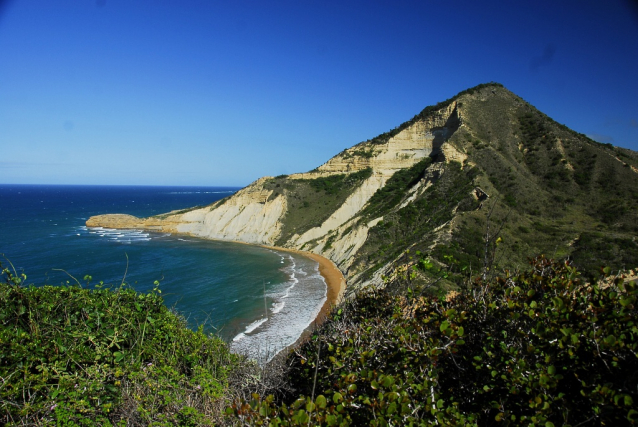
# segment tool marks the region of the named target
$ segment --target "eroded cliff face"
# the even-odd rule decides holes
[[[369,168],[373,171],[324,222],[292,237],[279,245],[290,248],[306,250],[325,256],[337,264],[347,278],[353,258],[366,241],[369,230],[381,221],[382,217],[362,219],[358,217],[372,196],[399,170],[409,168],[425,158],[442,153],[445,157],[459,161],[464,160],[464,154],[445,143],[462,123],[460,110],[457,104],[453,102],[426,120],[416,121],[383,143],[376,141],[364,142],[346,150],[311,172],[289,175],[288,180],[311,180],[336,175],[349,174]],[[254,244],[275,245],[281,235],[282,225],[288,213],[287,198],[295,195],[277,194],[263,186],[271,178],[265,177],[256,181],[232,196],[209,206],[186,211],[173,212],[148,218],[137,218],[127,215],[103,215],[91,218],[86,222],[89,227],[136,228],[181,233],[203,238],[236,241]]]
[[[446,260],[453,259],[475,268],[485,262],[483,245],[477,245],[485,236],[487,206],[494,223],[501,221],[502,250],[510,254],[500,267],[517,270],[527,262],[526,257],[540,253],[563,253],[595,272],[603,262],[620,265],[638,261],[636,240],[638,200],[630,195],[638,185],[638,153],[598,143],[559,124],[498,84],[485,84],[466,90],[449,100],[427,108],[397,128],[341,152],[311,172],[260,179],[230,197],[206,207],[172,212],[148,218],[137,218],[127,215],[109,215],[89,218],[88,227],[136,228],[310,251],[332,259],[346,277],[350,291],[363,287],[384,285],[386,279],[411,283],[415,253],[427,254],[438,265],[456,268]],[[610,248],[603,253],[596,252],[598,247]],[[430,283],[426,273],[419,280]]]
[[[267,178],[262,178],[249,186],[241,190],[229,198],[223,203],[187,212],[181,215],[179,220],[180,224],[176,228],[178,232],[204,238],[237,241],[256,244],[273,245],[281,230],[281,220],[286,210],[286,197],[280,196],[270,199],[272,191],[265,190],[262,185]]]
[[[344,151],[317,168],[316,171],[291,175],[290,178],[297,179],[303,178],[309,179],[336,174],[355,172],[370,167],[379,175],[390,176],[399,169],[409,168],[421,159],[441,152],[444,148],[444,144],[462,123],[460,108],[454,101],[429,119],[417,121],[391,138],[385,143],[364,142]]]

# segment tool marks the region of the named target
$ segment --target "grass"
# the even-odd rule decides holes
[[[320,226],[335,210],[339,208],[361,183],[371,176],[372,170],[368,168],[351,174],[340,174],[312,179],[292,179],[285,177],[276,177],[264,184],[264,188],[273,191],[271,198],[282,196],[286,197],[288,209],[284,218],[282,232],[277,242],[278,245],[283,245],[295,234],[302,234],[311,228]]]

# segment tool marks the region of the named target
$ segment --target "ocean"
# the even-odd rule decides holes
[[[117,230],[85,227],[85,222],[92,214],[123,213],[142,217],[194,206],[204,206],[234,193],[239,188],[221,187],[97,186],[18,185],[0,185],[0,262],[7,267],[11,263],[18,273],[27,274],[27,284],[42,285],[72,284],[91,287],[100,282],[116,288],[124,282],[141,292],[151,291],[155,280],[159,280],[165,304],[184,315],[193,329],[201,325],[225,339],[234,351],[243,353],[263,362],[296,340],[315,318],[326,299],[326,286],[315,261],[296,254],[236,243],[204,240],[186,236],[135,230]],[[85,278],[88,274],[93,278],[89,284]]]

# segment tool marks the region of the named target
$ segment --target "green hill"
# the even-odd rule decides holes
[[[392,145],[400,135],[424,124],[423,134],[432,134],[431,151],[427,158],[395,171],[358,212],[342,225],[304,244],[302,248],[319,251],[333,258],[345,272],[354,290],[370,284],[381,285],[381,275],[389,277],[406,263],[405,250],[420,251],[447,265],[444,256],[453,256],[457,263],[476,272],[484,267],[486,253],[484,241],[489,213],[492,231],[499,229],[500,244],[493,261],[496,270],[523,268],[532,254],[543,253],[559,258],[569,258],[587,274],[596,274],[603,265],[619,268],[638,266],[638,153],[606,144],[600,144],[559,124],[499,84],[485,84],[465,91],[446,101],[426,109],[393,130],[356,146],[337,156],[316,171],[329,170],[330,163],[345,162],[353,170],[377,170],[384,166],[374,161],[382,156],[383,147]],[[378,218],[382,218],[367,230],[365,242],[346,256],[332,248]],[[300,180],[293,176],[274,179],[291,206],[303,191],[298,191]],[[318,224],[306,222],[303,208],[289,209],[282,221],[284,225],[295,224],[293,228],[304,231]],[[289,232],[281,234],[277,243],[286,246],[294,245]],[[325,203],[323,218],[334,212],[335,207]],[[353,183],[339,187],[342,193],[352,193]],[[316,190],[320,196],[326,191]]]

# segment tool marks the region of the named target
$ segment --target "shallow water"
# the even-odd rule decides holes
[[[263,359],[293,342],[314,319],[325,299],[327,286],[318,272],[317,263],[302,256],[254,246],[137,230],[116,230],[104,228],[88,228],[83,224],[92,215],[107,213],[124,213],[139,216],[146,216],[199,205],[206,205],[233,193],[237,188],[215,187],[47,186],[0,185],[0,251],[18,271],[28,274],[27,283],[56,285],[79,282],[86,287],[85,275],[92,275],[92,284],[101,281],[113,286],[119,286],[123,280],[142,292],[152,289],[154,280],[159,280],[166,304],[185,315],[192,327],[202,324],[230,342],[232,349]]]

